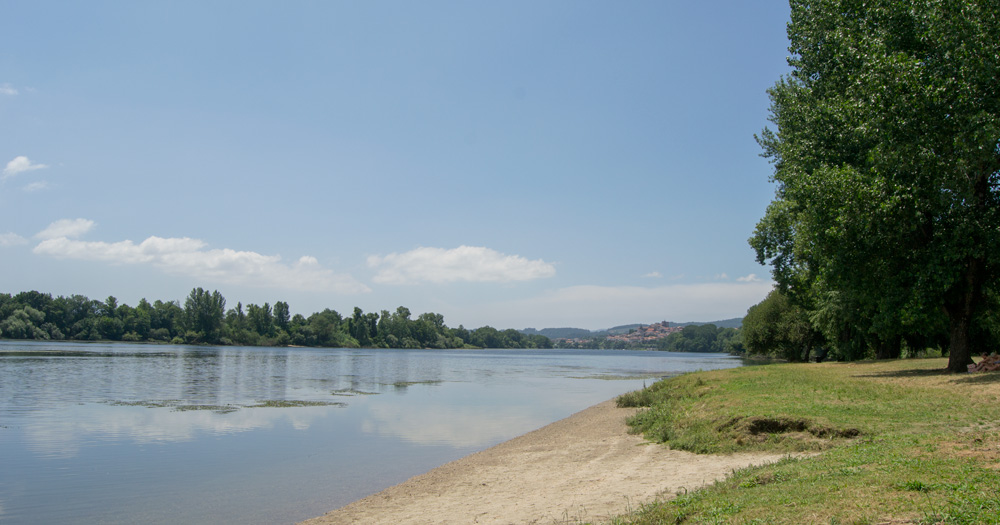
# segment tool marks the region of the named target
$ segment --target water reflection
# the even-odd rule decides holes
[[[643,379],[689,370],[739,366],[739,361],[723,357],[626,352],[505,351],[384,351],[333,349],[281,349],[81,344],[21,344],[0,342],[0,520],[5,523],[80,522],[124,523],[229,522],[289,523],[314,516],[446,462],[542,426],[598,402],[642,386]],[[308,406],[315,403],[343,403],[347,406]]]
[[[87,443],[129,441],[135,444],[150,444],[191,441],[203,436],[216,436],[240,432],[271,429],[284,422],[297,430],[307,430],[317,420],[328,416],[332,407],[297,407],[293,409],[271,408],[251,408],[223,414],[207,410],[189,411],[178,411],[167,408],[126,407],[96,404],[88,404],[48,410],[40,417],[29,420],[23,426],[27,449],[44,458],[73,458]]]

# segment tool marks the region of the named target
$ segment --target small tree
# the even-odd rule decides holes
[[[766,355],[796,361],[808,361],[811,352],[821,339],[820,334],[814,329],[806,312],[793,304],[786,295],[774,289],[762,302],[750,308],[743,320],[741,331],[743,343],[749,355]]]

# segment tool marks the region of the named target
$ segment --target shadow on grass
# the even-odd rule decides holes
[[[965,374],[956,373],[943,369],[919,369],[901,370],[880,372],[868,374],[862,374],[851,376],[861,378],[917,378],[940,377],[950,377],[953,383],[974,385],[977,384],[1000,384],[1000,372],[981,372]]]
[[[954,381],[955,383],[966,384],[1000,384],[1000,373],[996,372],[987,372],[983,373],[975,373],[965,376],[957,377]]]
[[[852,377],[869,378],[902,378],[925,377],[950,376],[954,374],[943,368],[936,368],[934,369],[920,369],[898,370],[881,372],[866,374],[853,375]]]

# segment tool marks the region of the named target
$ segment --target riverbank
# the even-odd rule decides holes
[[[615,524],[648,525],[667,523],[899,523],[1000,524],[1000,373],[947,373],[947,359],[910,359],[874,362],[771,365],[690,374],[657,383],[637,393],[624,396],[631,404],[650,407],[634,420],[650,439],[667,442],[671,448],[710,453],[749,451],[813,451],[822,453],[801,460],[785,461],[742,470],[711,486],[616,518]]]
[[[544,428],[444,466],[306,523],[312,525],[335,523],[503,523],[614,523],[641,525],[682,522],[841,523],[1000,523],[1000,374],[951,374],[944,371],[944,358],[877,362],[776,365],[690,373],[661,382],[623,399],[650,408],[635,420],[652,440],[665,441],[671,449],[629,434],[624,420],[640,410],[616,408],[614,402],[604,402]],[[787,454],[809,457],[778,461]]]
[[[779,453],[759,452],[725,455],[703,455],[673,450],[650,443],[640,436],[629,434],[625,421],[637,409],[619,408],[611,399],[559,421],[491,448],[447,464],[395,486],[303,523],[309,525],[353,523],[358,524],[442,524],[575,523],[579,521],[600,521],[634,509],[659,497],[692,490],[723,478],[738,468],[777,461],[785,455]]]

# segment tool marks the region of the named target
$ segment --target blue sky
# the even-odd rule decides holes
[[[194,286],[222,292],[230,304],[287,301],[293,313],[394,309],[442,313],[448,326],[515,328],[571,326],[594,329],[635,322],[706,321],[741,316],[770,291],[769,270],[757,264],[746,241],[773,196],[772,170],[753,138],[767,123],[767,89],[786,71],[788,6],[780,2],[581,1],[497,2],[180,1],[4,2],[0,10],[0,292],[34,290],[60,295],[80,294],[134,305],[141,299],[182,300]]]

